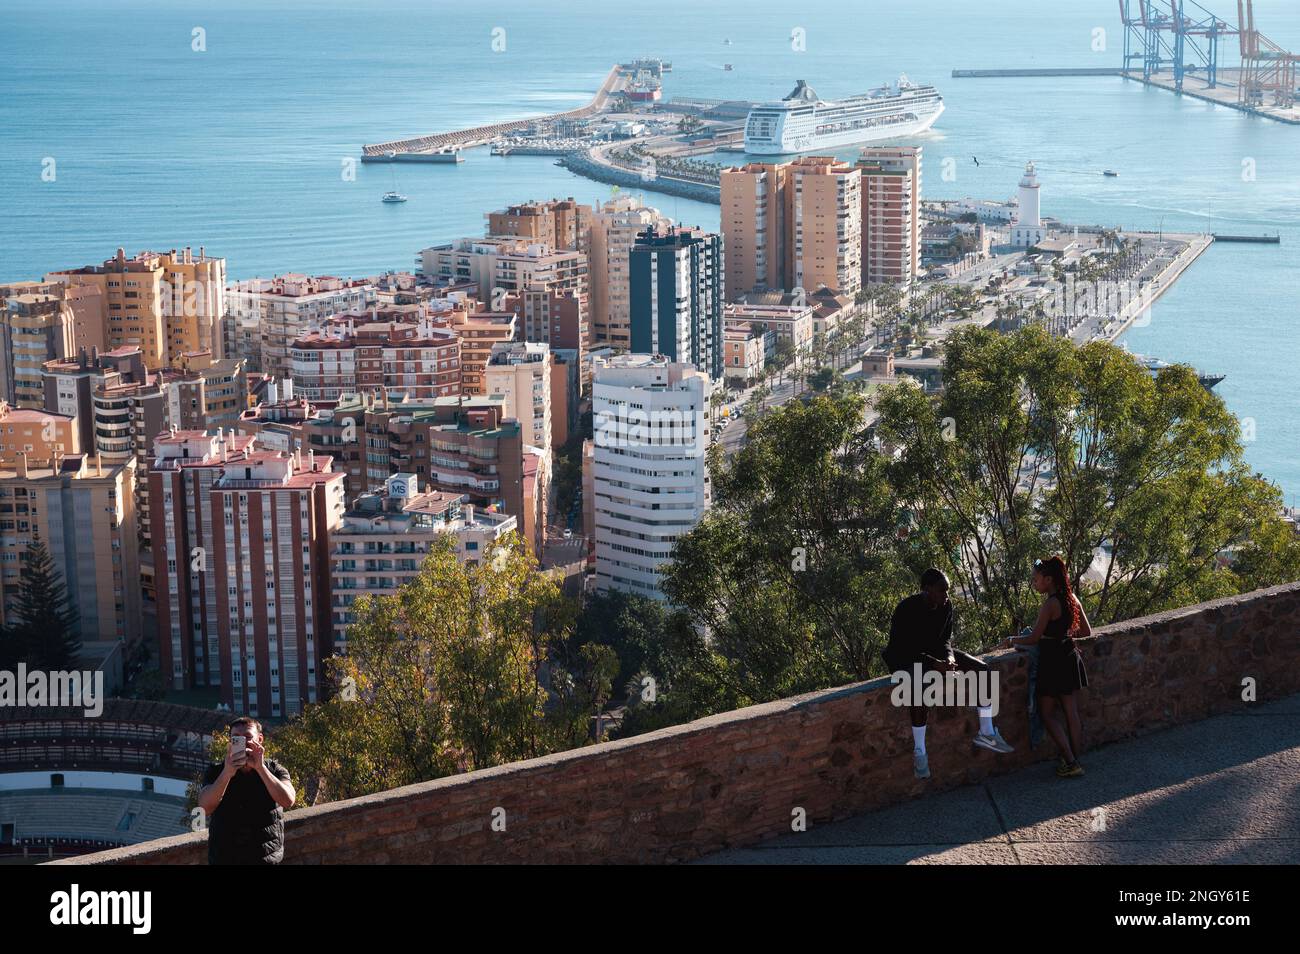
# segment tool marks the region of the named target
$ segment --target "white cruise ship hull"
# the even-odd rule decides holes
[[[907,117],[897,123],[885,123],[880,125],[846,130],[839,133],[815,135],[784,135],[780,142],[756,142],[746,138],[744,145],[746,153],[752,155],[791,155],[833,150],[838,148],[916,135],[931,128],[944,112],[944,104],[940,101],[932,112],[918,117]]]

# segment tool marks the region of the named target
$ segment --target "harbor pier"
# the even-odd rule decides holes
[[[614,97],[623,90],[627,82],[627,75],[621,66],[614,66],[591,101],[585,106],[576,109],[547,116],[523,119],[453,131],[365,145],[362,151],[362,162],[420,161],[419,157],[450,153],[462,149],[486,144],[540,122],[572,120],[587,118],[608,109]]]

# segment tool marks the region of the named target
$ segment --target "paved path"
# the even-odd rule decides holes
[[[1300,699],[1300,694],[1236,714],[1222,716],[1100,748],[1085,755],[1086,777],[1063,781],[1054,776],[1055,762],[1040,763],[1011,774],[765,843],[762,847],[729,851],[704,858],[699,863],[746,864],[1230,864],[1251,863],[1300,864]]]

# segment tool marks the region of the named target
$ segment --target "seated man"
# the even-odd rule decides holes
[[[891,672],[904,671],[911,675],[915,664],[920,663],[924,672],[937,671],[981,672],[990,670],[982,660],[952,648],[952,639],[954,608],[948,597],[949,583],[942,571],[931,567],[921,577],[921,591],[901,601],[892,615],[889,642],[882,655]],[[925,744],[928,710],[924,705],[910,706],[914,748],[914,766],[917,777],[924,779],[930,776]],[[979,707],[980,729],[974,740],[975,744],[998,753],[1014,752],[993,724],[991,707]]]

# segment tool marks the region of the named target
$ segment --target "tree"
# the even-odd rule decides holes
[[[16,622],[13,634],[19,659],[24,660],[31,666],[45,670],[68,670],[75,667],[81,648],[81,641],[77,631],[78,612],[69,600],[66,587],[44,543],[37,540],[26,548],[13,614]]]
[[[322,780],[331,798],[344,798],[543,754],[584,741],[600,695],[608,696],[609,656],[594,649],[576,662],[563,659],[556,651],[572,631],[573,609],[514,534],[491,546],[478,564],[462,563],[449,539],[430,552],[418,576],[389,596],[363,597],[352,604],[356,620],[348,627],[348,655],[329,660],[329,675],[335,691],[328,702],[307,707],[303,715],[276,734],[281,749],[304,777]],[[552,670],[559,675],[549,693],[544,674]]]
[[[1037,599],[1028,587],[1032,559],[1060,552],[1087,602],[1090,619],[1100,625],[1237,592],[1245,580],[1282,582],[1300,576],[1294,548],[1278,549],[1279,493],[1244,467],[1238,422],[1186,366],[1171,367],[1154,379],[1121,349],[1101,341],[1078,347],[1033,325],[1009,336],[967,327],[948,337],[941,395],[931,397],[904,383],[885,390],[878,403],[881,438],[900,452],[889,477],[903,498],[915,503],[917,543],[950,571],[984,645],[1002,638],[1027,622]],[[1250,570],[1239,578],[1223,566],[1223,554],[1245,546]]]
[[[641,595],[612,590],[590,595],[577,619],[573,635],[566,649],[567,654],[575,653],[582,646],[597,643],[608,645],[617,655],[619,667],[614,677],[616,684],[623,685],[637,673],[645,671],[661,676],[666,668],[660,654],[667,640],[670,612],[664,603]]]
[[[838,381],[842,380],[842,373],[830,367],[822,367],[809,376],[809,383],[813,390],[820,393],[829,391]]]
[[[912,583],[899,554],[907,548],[896,539],[903,518],[886,480],[886,460],[876,452],[864,426],[865,401],[855,393],[834,398],[820,396],[788,404],[750,425],[749,440],[729,464],[714,458],[714,505],[695,528],[678,542],[662,586],[672,602],[686,610],[695,628],[710,634],[707,685],[717,686],[720,698],[738,706],[868,677],[881,668],[878,657],[894,602]]]

